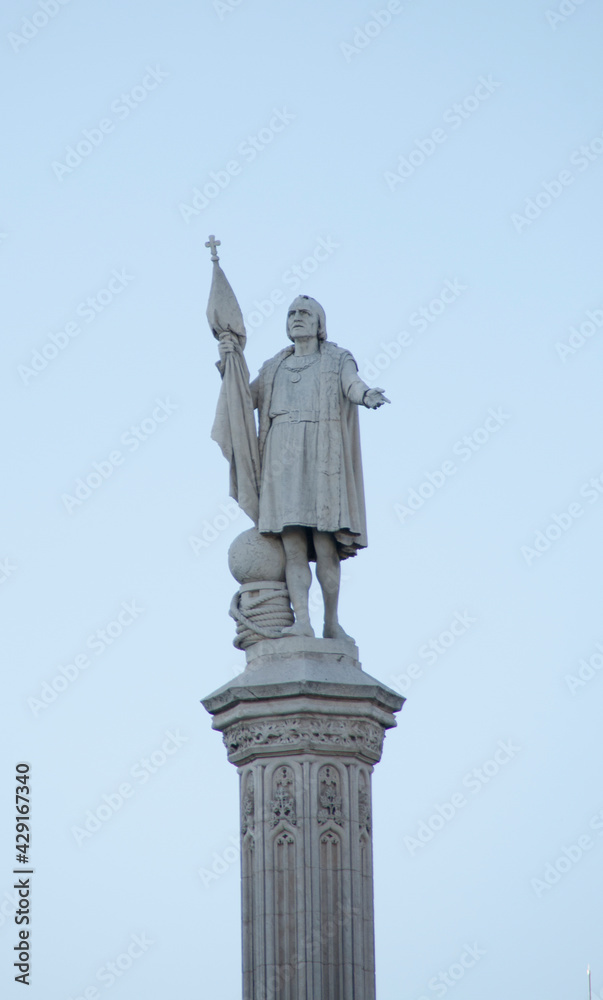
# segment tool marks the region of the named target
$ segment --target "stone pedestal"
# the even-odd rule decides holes
[[[405,699],[362,671],[353,642],[293,637],[259,642],[248,650],[246,671],[202,701],[213,717],[213,727],[222,732],[230,762],[236,765],[240,774],[241,806],[243,957],[243,1000],[375,1000],[372,851],[371,778],[373,767],[380,759],[385,731],[396,725],[394,716]]]

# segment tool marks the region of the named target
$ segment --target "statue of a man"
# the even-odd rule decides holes
[[[286,555],[286,580],[296,622],[281,634],[315,636],[310,621],[308,601],[311,578],[309,562],[316,560],[316,571],[324,600],[324,638],[349,638],[337,620],[341,561],[367,545],[365,512],[357,406],[362,405],[374,410],[389,401],[378,388],[370,388],[358,376],[357,366],[352,354],[326,339],[325,312],[317,301],[303,294],[292,302],[287,315],[287,335],[293,343],[265,363],[250,387],[252,402],[259,413],[259,449],[260,471],[258,531],[281,537]],[[242,354],[241,338],[234,332],[221,332],[218,339],[222,373],[229,353]]]

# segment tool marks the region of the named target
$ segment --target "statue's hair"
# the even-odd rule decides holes
[[[289,311],[295,303],[301,300],[307,303],[311,303],[314,307],[318,316],[318,327],[317,334],[319,342],[327,339],[326,324],[326,316],[323,308],[318,301],[311,297],[306,295],[299,295],[293,301],[289,307]],[[287,328],[287,335],[291,341],[292,339]]]

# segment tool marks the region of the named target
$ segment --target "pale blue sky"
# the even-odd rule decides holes
[[[229,543],[249,522],[228,502],[228,467],[209,434],[219,387],[215,345],[204,316],[212,269],[204,243],[211,232],[222,240],[221,262],[248,319],[248,362],[252,372],[283,345],[286,308],[298,288],[324,304],[330,339],[352,350],[365,377],[385,389],[393,405],[361,416],[370,547],[345,566],[341,611],[367,671],[408,694],[374,780],[378,1000],[410,1000],[453,993],[457,1000],[586,997],[586,964],[592,963],[594,996],[603,997],[601,783],[601,569],[603,497],[588,481],[601,476],[602,224],[601,8],[587,0],[558,20],[545,0],[509,0],[505,4],[410,0],[377,25],[368,3],[190,2],[73,2],[9,0],[2,9],[5,174],[0,207],[0,252],[3,258],[4,361],[1,378],[5,439],[0,598],[5,651],[4,752],[0,962],[4,996],[19,995],[11,970],[12,765],[21,758],[32,762],[35,844],[32,1000],[75,1000],[91,985],[125,1000],[181,995],[239,999],[239,885],[231,838],[238,836],[237,778],[199,700],[243,667],[227,612],[235,585],[225,563]],[[125,783],[133,792],[93,836],[78,844],[72,830]],[[154,942],[112,985],[96,975],[143,931]],[[410,837],[456,794],[466,801],[428,844],[412,849]],[[593,844],[550,888],[539,888],[546,870],[586,835]],[[78,654],[89,661],[43,710],[33,702]],[[437,978],[475,944],[486,954],[443,994]],[[478,791],[470,774],[491,760],[501,741],[519,748]],[[96,462],[107,475],[80,503],[66,501]],[[403,513],[412,490],[430,495],[428,479],[448,461],[443,482],[414,513]],[[435,659],[428,649],[458,616],[464,630]],[[152,773],[139,763],[153,754],[165,762]],[[227,869],[210,883],[197,872]],[[553,520],[576,503],[582,514]]]

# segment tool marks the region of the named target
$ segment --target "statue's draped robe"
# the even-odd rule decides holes
[[[310,407],[293,408],[288,415],[281,409],[278,418],[272,405],[276,375],[283,364],[294,352],[293,346],[286,348],[264,364],[251,386],[252,401],[259,411],[259,447],[261,467],[260,506],[258,529],[264,533],[280,533],[287,524],[300,524],[334,534],[341,559],[357,554],[357,550],[367,545],[366,521],[357,405],[361,404],[368,387],[358,376],[356,363],[349,352],[328,341],[319,343],[318,375],[312,383],[304,371],[299,385],[305,385]],[[292,358],[292,365],[302,364],[310,356]],[[286,453],[279,454],[282,441],[287,441]],[[306,484],[306,489],[297,489],[300,481]],[[286,425],[286,436],[282,435],[284,421]],[[271,447],[273,434],[275,447]]]

